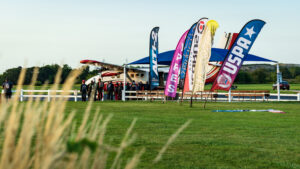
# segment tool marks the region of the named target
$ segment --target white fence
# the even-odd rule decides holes
[[[58,98],[62,97],[67,98],[76,102],[80,99],[81,99],[81,96],[79,90],[71,90],[67,91],[59,90],[27,90],[21,89],[19,97],[21,102],[25,100],[25,98],[41,98],[46,99],[50,102],[52,98]],[[235,96],[231,96],[230,92],[223,92],[221,93],[217,93],[217,97],[212,99],[211,98],[203,97],[194,97],[192,98],[196,101],[202,101],[206,99],[208,99],[214,101],[229,101],[227,102],[236,101],[265,101],[263,100],[272,101],[277,101],[278,95],[274,93],[274,95],[272,92],[268,98],[259,97],[253,98],[255,97],[248,97],[240,98]],[[137,96],[137,92],[135,91],[126,91],[124,95],[124,90],[122,94],[122,95],[123,100],[147,100],[152,99],[157,100],[161,100],[165,99],[165,97],[160,95],[156,96],[152,96],[150,97],[146,95],[141,97],[142,96]],[[300,93],[296,93],[298,94],[280,94],[280,101],[300,101]],[[181,100],[181,92],[178,92],[178,95],[177,100]],[[182,99],[187,100],[191,99],[189,98],[191,97],[185,97]],[[68,95],[62,95],[63,92],[68,93]],[[2,94],[3,96],[4,92],[2,89]],[[13,91],[14,94],[17,91]],[[12,96],[15,97],[17,96]]]
[[[27,90],[21,89],[19,97],[20,99],[20,101],[24,101],[25,98],[31,98],[29,97],[36,98],[43,98],[49,100],[47,101],[51,101],[51,98],[58,98],[62,97],[67,98],[72,98],[76,103],[78,100],[78,98],[81,98],[81,95],[78,95],[79,91],[80,90],[70,90],[66,91],[60,90]],[[13,93],[17,93],[16,92],[15,90],[11,92],[13,92]],[[2,94],[4,94],[4,92],[2,89]],[[65,95],[65,93],[67,93],[70,95]],[[63,95],[61,94],[64,93]],[[15,95],[14,97],[16,97]]]
[[[230,102],[232,101],[236,102],[239,101],[278,101],[278,95],[275,93],[271,93],[270,92],[269,97],[261,96],[256,96],[248,97],[250,96],[243,97],[231,96],[231,92],[229,92],[215,93],[217,97],[208,97],[204,95],[210,94],[208,92],[204,92],[202,93],[204,97],[199,97],[201,95],[200,93],[196,93],[197,97],[193,97],[193,100],[198,101],[203,101],[207,99],[213,101],[221,101],[225,102],[226,101]],[[148,99],[157,100],[161,100],[165,99],[165,97],[160,95],[154,96],[150,96],[145,93],[142,97],[141,95],[137,95],[137,91],[126,91],[125,94],[125,99],[128,100],[150,100]],[[300,93],[296,93],[298,94],[280,94],[280,101],[300,101]],[[177,92],[178,97],[175,99],[180,100],[181,100],[181,92]],[[190,100],[190,97],[183,97],[183,100]]]

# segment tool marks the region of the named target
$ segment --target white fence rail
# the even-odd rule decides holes
[[[210,97],[204,96],[210,93],[206,92],[203,93],[204,97],[199,97],[200,93],[195,94],[199,96],[197,97],[193,97],[193,100],[198,101],[202,101],[206,99],[213,101],[229,101],[227,102],[235,101],[233,102],[242,101],[278,101],[278,95],[274,93],[269,93],[269,97],[261,96],[254,96],[250,97],[250,96],[241,97],[235,96],[231,96],[231,92],[214,93],[217,94],[216,97]],[[149,95],[148,97],[146,92],[143,96],[138,95],[136,91],[126,91],[125,94],[125,99],[128,100],[147,100],[151,99],[156,100],[161,100],[165,99],[164,97],[159,95],[150,97]],[[300,101],[300,93],[296,93],[298,94],[280,94],[280,101]],[[181,100],[181,92],[177,92],[178,98],[177,96],[177,100]],[[183,100],[188,100],[191,98],[189,97],[183,97]]]
[[[37,97],[43,98],[47,98],[48,101],[52,100],[50,99],[53,98],[57,98],[61,97],[70,98],[74,98],[74,101],[77,102],[78,95],[79,91],[77,90],[70,90],[66,91],[60,90],[25,90],[21,89],[20,96],[20,101],[23,101],[24,98],[34,97],[39,98]],[[71,93],[74,95],[57,95],[57,93]],[[46,94],[37,95],[34,93],[48,93],[45,95]],[[25,94],[23,93],[28,93],[30,94]]]
[[[21,89],[19,97],[20,101],[24,101],[25,98],[31,98],[29,97],[36,98],[44,98],[48,100],[49,101],[51,101],[51,98],[58,98],[62,97],[67,98],[73,98],[76,103],[78,100],[78,98],[81,98],[81,95],[78,95],[79,91],[80,90],[70,90],[66,91],[60,90],[27,90]],[[4,94],[4,90],[2,90],[2,95]],[[16,91],[14,90],[11,92],[16,93]],[[60,95],[57,93],[61,93]],[[13,97],[17,97],[19,96],[15,96]],[[65,95],[68,94],[70,95]],[[65,94],[62,94],[63,93]]]

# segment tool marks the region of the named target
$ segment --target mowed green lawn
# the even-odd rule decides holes
[[[284,168],[300,168],[300,102],[278,102],[226,103],[220,103],[208,102],[205,109],[203,109],[203,102],[194,102],[192,109],[187,102],[181,105],[175,102],[170,102],[163,104],[160,102],[139,102],[131,101],[129,102],[98,102],[93,104],[93,113],[99,106],[103,115],[113,114],[113,118],[109,124],[106,136],[106,143],[114,145],[118,145],[130,124],[134,118],[138,119],[133,131],[138,135],[136,141],[122,154],[122,159],[124,163],[136,152],[140,150],[144,147],[146,150],[142,157],[138,168],[169,168],[167,169],[184,168],[188,169],[197,168]],[[192,122],[169,147],[160,162],[153,164],[152,162],[155,157],[171,135],[183,124],[191,118]],[[288,112],[285,114],[276,114],[268,112],[236,112],[232,113],[228,112],[211,112],[212,110],[221,109],[270,109],[270,108],[282,110]],[[68,102],[66,111],[77,110],[76,119],[81,119],[88,103],[78,102]],[[113,155],[108,158],[113,159]]]
[[[237,88],[236,90],[268,90],[272,93],[277,93],[277,90],[273,90],[272,88],[272,84],[235,84],[233,85],[238,87]],[[298,93],[293,90],[300,91],[300,84],[290,84],[290,90],[280,90],[281,93],[285,94],[289,94]],[[211,88],[211,84],[205,86],[205,89],[208,90]],[[222,92],[224,91],[219,91]]]
[[[274,93],[277,93],[277,90],[273,90],[272,88],[272,84],[236,84],[237,88],[238,86],[237,90],[269,90]],[[293,93],[292,90],[296,90],[300,91],[300,84],[290,84],[290,88],[289,92],[288,90],[280,90],[282,94],[283,93]]]

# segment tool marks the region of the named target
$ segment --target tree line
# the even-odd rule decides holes
[[[72,70],[73,70],[69,65],[65,64],[61,66],[57,64],[53,64],[51,65],[47,65],[39,67],[38,66],[39,71],[36,83],[35,85],[41,85],[46,83],[51,84],[53,84],[57,73],[60,68],[62,69],[62,73],[60,83],[63,84]],[[17,84],[20,72],[21,72],[22,68],[20,65],[19,67],[8,69],[0,75],[0,82],[1,84],[7,79],[13,83],[13,84]],[[87,79],[95,75],[97,75],[98,71],[97,70],[93,70],[91,71],[89,66],[87,66],[78,77],[76,81],[76,83],[81,83],[82,79]],[[31,83],[31,80],[33,76],[34,70],[35,67],[28,67],[30,68],[26,68],[26,72],[24,81],[24,85],[27,85]]]
[[[250,84],[270,83],[276,83],[277,79],[277,77],[276,66],[268,65],[244,65],[240,71],[239,72],[235,81],[235,83],[240,84],[247,84],[252,83]],[[298,65],[293,66],[282,64],[280,66],[280,71],[282,74],[282,79],[287,81],[291,83],[300,83],[300,66]]]

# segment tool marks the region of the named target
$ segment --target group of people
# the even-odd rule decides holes
[[[111,81],[107,83],[102,82],[100,78],[99,78],[97,84],[93,79],[90,84],[86,84],[85,80],[82,80],[82,83],[80,89],[81,94],[82,98],[82,101],[92,100],[97,101],[97,100],[101,101],[104,100],[104,92],[108,93],[107,94],[107,100],[122,100],[122,96],[123,84],[122,82],[111,83],[113,82]],[[132,83],[127,82],[124,88],[128,91],[145,90],[149,90],[149,88],[148,81],[145,85],[140,81],[137,85],[135,81],[132,81]],[[7,100],[11,98],[13,85],[7,78],[2,85],[2,86],[5,96]]]
[[[82,98],[82,101],[91,100],[98,101],[96,100],[100,101],[104,100],[104,92],[108,93],[107,94],[106,100],[122,100],[122,97],[123,83],[121,82],[112,83],[112,81],[106,82],[107,83],[102,82],[100,78],[99,77],[98,82],[94,83],[96,82],[93,79],[90,84],[86,84],[85,80],[82,80],[82,82],[80,90]],[[138,84],[133,80],[131,84],[128,82],[126,83],[125,88],[128,91],[145,90],[149,90],[149,86],[148,82],[144,85],[141,80]]]
[[[125,85],[127,91],[131,91],[142,90],[149,90],[149,85],[147,81],[146,84],[143,84],[143,83],[141,80],[137,85],[136,82],[133,80],[131,84],[128,82],[126,83],[126,87]]]
[[[82,80],[82,84],[81,85],[80,90],[82,97],[82,101],[86,101],[87,99],[97,101],[97,100],[102,101],[104,98],[104,92],[107,92],[107,100],[121,100],[122,98],[123,83],[121,81],[120,83],[118,82],[114,84],[111,81],[105,84],[104,81],[103,83],[99,77],[97,84],[93,79],[89,85],[87,85],[85,84],[85,80]]]

